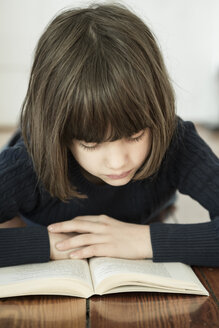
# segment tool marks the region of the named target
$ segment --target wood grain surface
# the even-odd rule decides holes
[[[178,328],[176,327],[185,328],[191,327],[196,328],[205,327],[214,328],[219,327],[219,320],[218,309],[212,297],[199,296],[153,293],[133,293],[131,294],[125,294],[105,296],[100,297],[96,296],[91,298],[90,305],[90,327],[93,328],[114,328],[121,327],[125,328],[129,327],[138,328],[142,327],[153,328],[164,328],[169,327]]]
[[[3,328],[73,328],[86,328],[86,300],[72,297],[50,296],[28,296],[26,297],[18,297],[3,299],[0,300],[0,327]]]
[[[200,267],[199,269],[201,273],[207,282],[208,283],[207,286],[208,290],[210,288],[213,293],[219,302],[219,268],[212,268],[204,267]]]

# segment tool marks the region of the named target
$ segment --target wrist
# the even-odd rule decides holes
[[[145,226],[146,230],[146,258],[153,258],[153,252],[151,240],[150,227],[151,226],[147,225]]]

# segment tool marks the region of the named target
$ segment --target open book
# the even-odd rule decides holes
[[[96,294],[100,295],[107,294],[125,292],[159,292],[209,295],[207,291],[198,279],[190,267],[181,263],[155,263],[150,260],[130,260],[114,258],[99,257],[95,257],[88,260],[67,260],[51,261],[47,263],[31,264],[10,267],[0,268],[0,297],[8,297],[26,295],[61,295],[74,296],[86,298]]]

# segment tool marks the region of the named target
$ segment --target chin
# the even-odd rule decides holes
[[[110,180],[105,180],[103,181],[109,185],[114,186],[121,186],[125,185],[131,181],[131,180],[129,177],[128,179],[114,180],[108,179]]]

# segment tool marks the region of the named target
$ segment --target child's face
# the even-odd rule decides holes
[[[73,155],[82,168],[93,176],[100,179],[106,183],[113,186],[119,186],[127,184],[132,179],[136,172],[144,162],[150,150],[150,129],[146,129],[139,132],[128,139],[122,139],[111,142],[105,142],[100,144],[88,143],[78,140],[74,140],[71,149]]]

